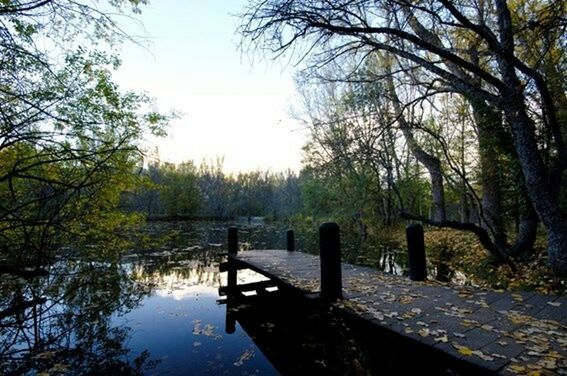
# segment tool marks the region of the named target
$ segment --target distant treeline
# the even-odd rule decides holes
[[[190,161],[179,164],[154,162],[140,170],[143,176],[142,184],[138,189],[123,194],[122,207],[128,211],[139,212],[150,218],[227,218],[235,216],[264,216],[274,219],[286,218],[299,212],[302,206],[301,190],[298,175],[291,171],[280,173],[258,171],[234,174],[223,173],[222,161],[197,165]]]

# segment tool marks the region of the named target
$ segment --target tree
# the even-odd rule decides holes
[[[543,70],[538,61],[545,61],[550,52],[549,48],[542,48],[534,52],[537,59],[525,60],[520,36],[530,30],[550,37],[541,46],[564,48],[559,36],[564,35],[566,5],[559,1],[535,2],[535,7],[525,7],[528,17],[514,17],[516,9],[502,0],[497,0],[490,4],[443,0],[414,1],[342,1],[331,4],[325,1],[281,0],[253,2],[246,14],[242,31],[244,36],[279,55],[305,41],[308,48],[299,50],[311,57],[312,66],[316,67],[354,55],[363,61],[375,51],[381,51],[397,57],[407,68],[418,67],[429,73],[429,79],[419,84],[431,92],[448,91],[462,93],[502,113],[504,121],[495,125],[497,130],[506,129],[510,134],[514,152],[520,166],[528,194],[547,232],[549,263],[558,274],[567,274],[567,224],[554,183],[560,181],[559,187],[564,185],[564,175],[567,164],[567,151],[565,147],[565,127],[561,122],[561,115],[552,96],[552,82]],[[457,40],[463,35],[478,44],[478,55],[458,45]],[[548,142],[542,151],[536,129],[549,133]],[[416,32],[414,19],[427,29],[428,33]],[[536,115],[531,111],[535,105]]]
[[[0,47],[2,63],[0,69],[0,153],[2,160],[0,167],[0,240],[3,256],[20,265],[34,265],[38,268],[48,262],[52,251],[63,241],[88,235],[93,242],[93,230],[105,225],[117,230],[129,220],[119,213],[110,213],[118,204],[121,191],[126,190],[136,179],[134,171],[139,159],[139,140],[149,133],[160,134],[169,117],[155,112],[149,96],[130,92],[122,93],[112,79],[112,71],[118,67],[119,60],[107,52],[96,51],[97,44],[108,51],[118,40],[126,37],[119,28],[114,17],[87,2],[46,0],[3,2],[0,6]],[[144,0],[119,0],[100,6],[121,11],[129,7],[136,13]],[[95,48],[87,49],[81,46],[90,42]],[[110,235],[114,232],[107,229],[102,233]]]
[[[159,187],[161,199],[167,217],[187,217],[194,216],[199,208],[201,203],[201,194],[199,190],[198,183],[197,169],[192,162],[185,162],[178,165],[165,164],[163,168],[164,177],[162,182]]]

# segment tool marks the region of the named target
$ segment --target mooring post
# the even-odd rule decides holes
[[[228,230],[228,253],[234,255],[236,255],[238,251],[238,229],[235,227],[230,227]]]
[[[426,260],[425,251],[423,227],[419,224],[410,224],[406,229],[406,234],[408,250],[409,276],[412,281],[421,281],[427,278]]]
[[[328,301],[333,301],[338,299],[342,299],[342,282],[341,263],[340,240],[340,229],[337,223],[324,223],[319,227],[320,241],[320,255],[321,277],[321,299]]]
[[[294,231],[292,230],[288,230],[286,234],[287,244],[287,251],[291,252],[295,250],[295,244],[294,235]]]
[[[234,261],[231,256],[237,256],[238,246],[238,229],[235,227],[230,227],[228,230],[228,255],[229,253],[228,262],[228,273],[227,277],[228,297],[230,299],[234,293],[237,285],[237,269]]]
[[[232,334],[235,332],[236,326],[236,320],[234,316],[233,307],[232,299],[228,299],[226,306],[225,327],[225,332],[228,334]]]

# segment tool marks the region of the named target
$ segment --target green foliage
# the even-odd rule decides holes
[[[169,165],[164,165],[164,172],[163,180],[160,186],[160,194],[161,200],[165,209],[165,215],[170,217],[185,216],[191,216],[196,214],[201,202],[201,194],[198,187],[197,169],[191,162],[186,162],[177,166]]]
[[[127,227],[138,220],[135,216],[127,216],[116,211],[122,192],[130,190],[140,182],[134,172],[140,158],[139,141],[148,134],[161,135],[171,115],[158,114],[152,99],[145,94],[121,91],[112,79],[112,72],[121,64],[116,56],[107,53],[122,33],[110,15],[90,5],[73,2],[32,3],[12,1],[0,4],[0,17],[6,27],[0,37],[3,62],[0,68],[0,222],[0,257],[14,263],[39,266],[48,262],[54,251],[64,243],[77,250],[84,243],[96,248],[96,243],[103,239],[110,241],[107,251],[117,252],[126,247],[123,234]],[[109,3],[119,10],[126,6],[136,9],[146,1],[122,0]],[[79,45],[86,40],[92,41],[93,48],[85,48]],[[97,51],[97,43],[105,43],[104,47]],[[38,46],[51,46],[49,50]]]
[[[305,173],[301,188],[304,199],[304,210],[307,215],[319,217],[328,216],[334,214],[339,208],[337,187],[333,187],[332,182],[327,179],[318,179],[311,174]]]

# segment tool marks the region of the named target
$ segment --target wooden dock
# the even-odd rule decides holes
[[[390,275],[371,268],[341,263],[343,299],[332,300],[327,307],[364,321],[370,325],[438,352],[455,362],[465,364],[488,373],[511,375],[567,375],[567,297],[548,296],[530,292],[511,293],[491,291],[462,286],[453,286],[432,281],[415,282],[403,277]],[[265,287],[276,286],[283,290],[291,291],[310,299],[317,298],[320,293],[321,270],[319,256],[284,250],[255,250],[228,254],[229,284],[235,294],[251,289],[266,294]],[[236,286],[236,269],[250,268],[271,280],[248,286]],[[236,246],[229,241],[229,251]]]

